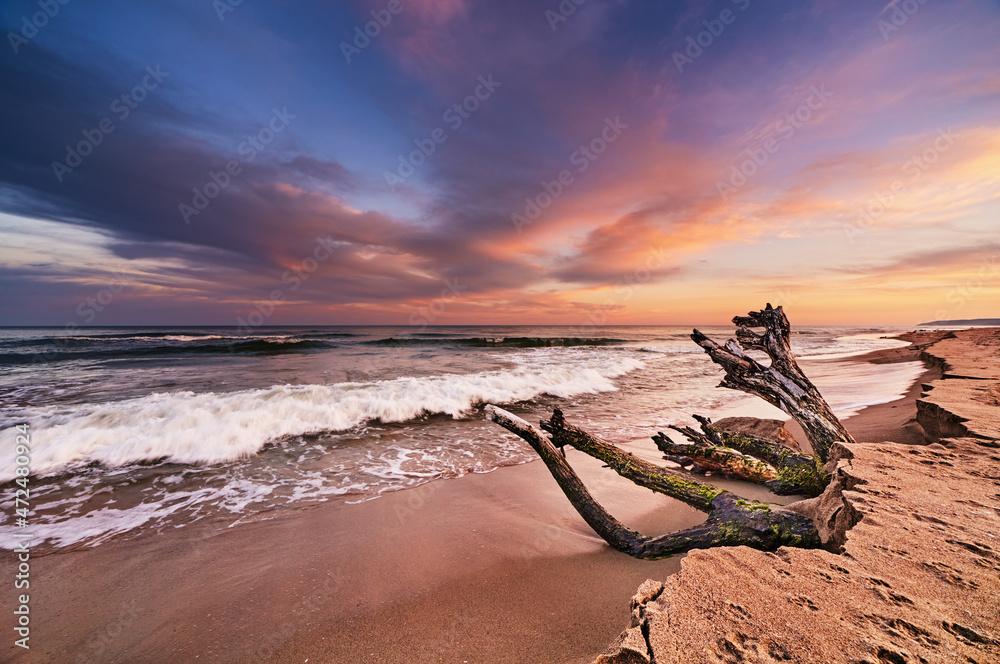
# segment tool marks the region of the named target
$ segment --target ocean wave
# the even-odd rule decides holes
[[[137,332],[102,334],[68,334],[32,337],[12,338],[0,340],[0,346],[10,348],[51,345],[84,347],[89,346],[120,344],[128,342],[197,342],[215,340],[230,340],[253,341],[257,340],[278,341],[293,341],[309,339],[336,339],[363,336],[353,333],[316,330],[290,332],[276,331],[271,334],[247,335],[248,334],[178,330],[157,332]]]
[[[17,347],[42,345],[83,346],[106,345],[131,341],[150,341],[203,340],[233,338],[240,338],[247,339],[246,335],[232,335],[214,334],[199,332],[159,332],[141,333],[137,332],[95,335],[89,334],[76,334],[18,338],[0,341],[0,345],[8,347]]]
[[[389,346],[400,345],[453,345],[483,348],[492,347],[519,348],[568,347],[587,346],[607,346],[628,343],[628,339],[606,338],[548,337],[507,337],[501,336],[491,337],[445,338],[420,336],[425,338],[399,338],[391,337],[361,342],[367,345]]]
[[[0,365],[12,366],[30,364],[37,362],[58,362],[78,360],[86,360],[133,359],[194,354],[279,354],[331,347],[331,342],[309,339],[281,338],[258,338],[236,341],[237,337],[228,343],[213,343],[211,339],[206,343],[185,343],[139,346],[129,346],[75,349],[71,347],[52,349],[40,349],[36,352],[0,353]],[[218,341],[227,338],[218,336]],[[204,341],[209,339],[202,338],[198,341]]]
[[[831,359],[863,354],[877,350],[905,347],[910,342],[890,338],[884,332],[880,333],[867,333],[839,336],[832,339],[824,339],[818,342],[811,340],[793,340],[792,348],[797,357],[817,359],[822,356]]]
[[[459,419],[484,402],[507,403],[529,400],[542,394],[563,397],[616,390],[613,379],[645,365],[630,356],[584,358],[558,365],[525,365],[509,370],[329,385],[286,385],[227,393],[166,392],[112,403],[27,409],[7,415],[7,426],[0,443],[5,465],[0,466],[0,483],[14,478],[12,422],[28,421],[32,432],[32,471],[44,476],[94,462],[112,468],[149,461],[202,464],[226,462],[255,455],[266,443],[287,436],[319,432],[346,431],[368,421],[405,422],[430,414],[445,414]]]
[[[649,346],[637,348],[641,352],[656,353],[660,354],[677,355],[698,354],[704,352],[699,348],[687,348],[671,347]]]
[[[296,335],[303,338],[313,339],[316,338],[322,339],[331,338],[331,339],[348,338],[363,336],[355,333],[339,332],[328,332],[320,330],[321,331],[316,331],[300,332]]]

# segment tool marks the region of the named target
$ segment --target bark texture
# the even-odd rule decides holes
[[[724,369],[726,374],[720,386],[756,395],[784,411],[796,420],[804,430],[814,452],[824,464],[828,460],[830,448],[836,443],[855,443],[852,438],[817,389],[799,368],[790,348],[790,324],[781,307],[773,308],[768,303],[764,310],[733,318],[733,322],[737,327],[736,338],[720,345],[696,329],[690,337],[709,354],[713,361]],[[770,359],[770,365],[766,366],[746,354],[746,350],[763,351]],[[753,332],[759,328],[764,328],[761,333]]]
[[[559,408],[539,428],[492,404],[486,408],[488,418],[525,440],[539,455],[573,506],[590,526],[613,547],[638,558],[656,558],[701,548],[742,545],[769,551],[781,546],[820,547],[819,531],[810,518],[773,505],[742,499],[727,491],[693,478],[690,474],[649,463],[603,439],[567,422]],[[652,438],[666,459],[699,473],[711,472],[765,485],[777,494],[820,495],[831,479],[823,468],[834,445],[854,442],[814,385],[799,368],[790,349],[790,326],[781,308],[769,305],[763,310],[734,318],[737,336],[721,346],[695,329],[691,336],[726,373],[720,386],[755,394],[788,413],[802,426],[815,453],[810,456],[790,447],[787,432],[773,440],[713,426],[711,419],[695,415],[701,430],[686,426],[670,426],[690,442],[677,443],[661,432]],[[612,470],[637,484],[676,499],[707,513],[705,524],[683,531],[651,538],[626,527],[606,511],[587,490],[562,451],[567,445],[604,462]],[[771,362],[765,366],[745,351],[763,351]]]
[[[801,495],[815,496],[822,493],[830,479],[818,458],[792,449],[781,442],[763,439],[749,434],[716,429],[709,418],[694,415],[702,427],[700,432],[690,427],[670,426],[689,440],[690,444],[678,444],[661,431],[652,439],[664,454],[664,458],[699,473],[710,472],[765,485],[777,495]]]
[[[707,521],[700,526],[656,537],[649,537],[628,528],[611,516],[591,495],[554,442],[541,430],[513,414],[491,405],[486,408],[489,419],[522,438],[537,452],[573,506],[594,530],[613,547],[634,557],[652,559],[709,547],[745,545],[764,550],[773,550],[783,545],[813,547],[820,545],[818,532],[810,519],[789,511],[754,501],[744,500],[725,490],[682,477],[677,473],[645,462],[611,444],[574,427],[558,428],[556,435],[568,445],[573,439],[573,446],[606,462],[621,475],[653,490],[678,499],[709,514]],[[562,420],[558,409],[553,417]]]

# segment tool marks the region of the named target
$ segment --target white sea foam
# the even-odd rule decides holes
[[[716,389],[722,371],[683,334],[675,339],[658,337],[616,346],[478,350],[435,348],[430,359],[391,347],[391,369],[378,349],[365,348],[376,355],[364,369],[382,380],[321,384],[342,367],[357,368],[357,360],[344,361],[333,351],[315,362],[317,370],[302,374],[302,361],[283,361],[306,385],[291,386],[245,381],[223,393],[230,375],[205,383],[217,391],[158,393],[101,404],[79,405],[17,397],[7,403],[37,403],[33,408],[7,406],[0,420],[0,477],[10,479],[14,422],[28,421],[32,428],[33,516],[34,543],[57,547],[94,546],[129,533],[160,532],[208,519],[224,527],[273,517],[279,510],[345,495],[350,503],[374,499],[386,492],[537,459],[528,445],[478,418],[465,419],[479,403],[530,401],[522,406],[539,418],[557,401],[561,407],[587,414],[586,427],[616,440],[639,439],[672,422],[685,422],[695,412],[718,418],[736,406],[757,409],[743,414],[782,417],[781,411],[755,412],[768,404],[738,392]],[[880,338],[883,333],[848,334],[824,330],[792,338],[804,368],[842,418],[866,404],[888,401],[900,395],[922,371],[920,363],[889,365],[829,361],[831,354],[853,354],[905,343]],[[221,335],[194,337],[181,333],[148,341],[182,343],[231,338]],[[16,532],[13,516],[0,512],[0,549]],[[159,458],[185,465],[147,468],[135,463]],[[713,338],[726,338],[731,330],[707,330]],[[419,377],[390,379],[402,370]],[[178,373],[176,384],[186,386],[186,374]],[[423,418],[436,413],[462,419]],[[295,340],[275,334],[268,341]],[[132,388],[128,395],[149,394]],[[102,467],[84,467],[97,460]]]
[[[33,488],[35,505],[32,521],[33,546],[55,547],[94,546],[134,531],[178,528],[212,517],[231,527],[254,520],[268,519],[276,506],[323,501],[332,496],[358,496],[352,503],[375,499],[387,492],[415,486],[437,479],[491,471],[503,466],[523,463],[535,457],[525,445],[500,439],[487,444],[462,439],[418,450],[396,447],[363,451],[360,458],[344,459],[344,463],[331,463],[320,471],[297,468],[293,474],[250,470],[245,463],[219,471],[202,466],[189,466],[179,473],[155,474],[134,488],[128,481],[109,486],[101,481],[116,475],[127,477],[139,469],[134,467],[100,473],[82,473]],[[8,515],[0,510],[0,549],[12,549],[18,541],[15,535],[20,532]]]
[[[797,339],[793,341],[793,348],[799,357],[807,357],[811,359],[838,359],[867,353],[876,350],[883,350],[908,346],[910,342],[897,339],[886,338],[886,332],[869,332],[840,336],[821,345],[801,344],[801,348],[796,348],[801,340]]]
[[[22,410],[10,419],[29,422],[32,434],[32,471],[40,476],[96,461],[111,468],[157,459],[188,464],[224,462],[254,455],[265,443],[282,437],[317,432],[346,431],[367,421],[404,422],[424,415],[441,413],[460,418],[482,402],[508,403],[530,399],[544,393],[558,397],[615,390],[613,379],[644,365],[631,357],[578,356],[577,360],[559,363],[525,362],[511,370],[329,385],[286,385],[227,393],[162,393],[121,401],[94,405],[56,406]],[[9,429],[0,443],[4,461],[0,469],[0,482],[14,478],[14,435]]]

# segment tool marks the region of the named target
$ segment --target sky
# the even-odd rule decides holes
[[[163,2],[7,0],[0,13],[0,325],[393,325],[515,324],[601,325],[719,323],[769,302],[784,306],[793,324],[910,326],[929,320],[1000,316],[1000,7],[996,0],[833,1],[453,0],[215,1]]]

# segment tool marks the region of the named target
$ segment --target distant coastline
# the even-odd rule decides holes
[[[918,326],[987,326],[991,327],[1000,326],[1000,318],[981,318],[979,319],[966,319],[944,320],[937,320],[929,322],[919,323]]]

